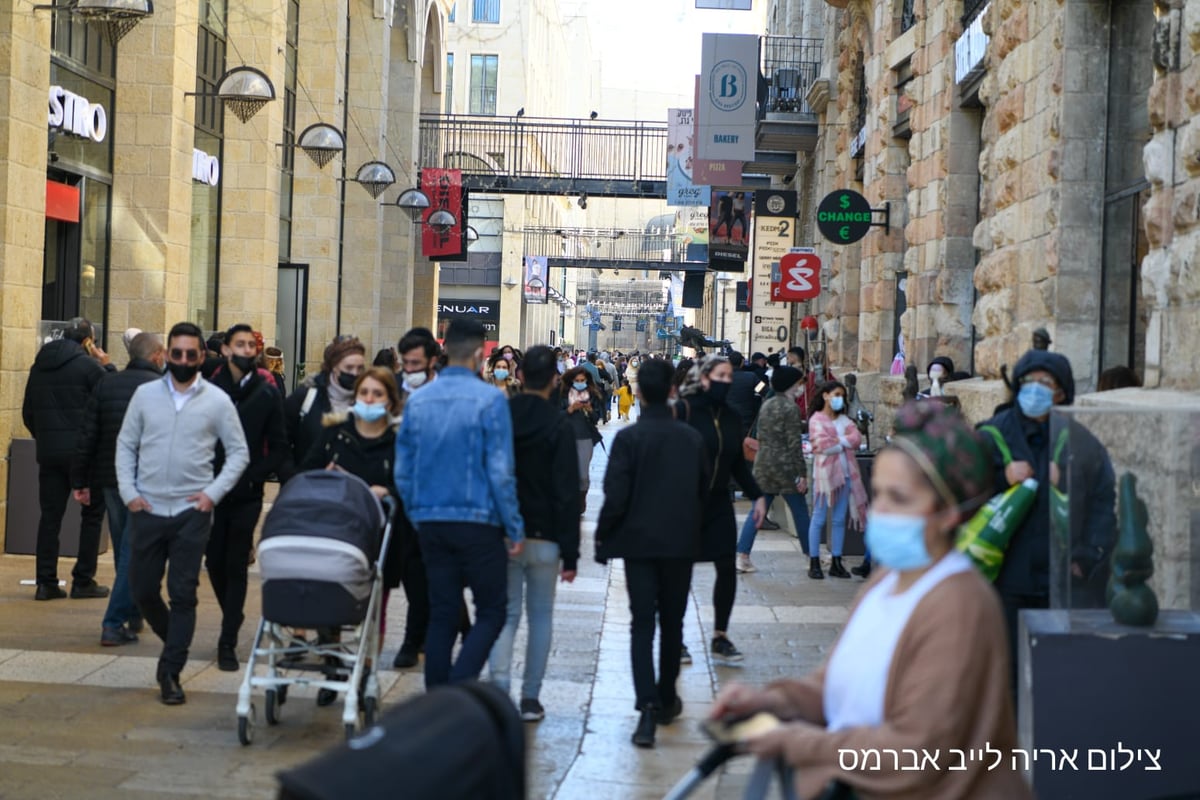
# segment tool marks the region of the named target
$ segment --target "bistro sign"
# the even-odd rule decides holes
[[[107,116],[103,106],[91,103],[85,98],[69,91],[60,86],[50,86],[48,96],[49,104],[48,127],[99,142],[103,141],[107,132]]]

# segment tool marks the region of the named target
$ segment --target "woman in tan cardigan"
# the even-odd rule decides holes
[[[721,691],[713,707],[712,719],[739,719],[766,710],[785,723],[741,743],[745,750],[763,759],[781,758],[794,769],[798,794],[813,799],[832,781],[843,781],[863,800],[1020,800],[1033,796],[1015,765],[1016,734],[1008,680],[1009,657],[1003,616],[993,589],[953,547],[957,525],[985,501],[992,485],[987,447],[953,409],[940,403],[920,402],[904,406],[896,417],[896,438],[877,458],[873,474],[874,499],[867,520],[866,537],[873,556],[887,569],[874,575],[862,591],[826,664],[805,679],[777,681],[760,690],[734,684]]]

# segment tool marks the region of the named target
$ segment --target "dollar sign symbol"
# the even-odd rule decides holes
[[[840,208],[843,210],[847,210],[850,205],[850,199],[848,195],[842,195],[839,199]]]

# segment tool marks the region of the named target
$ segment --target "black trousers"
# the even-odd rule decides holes
[[[39,496],[40,512],[36,548],[36,578],[38,585],[58,585],[57,564],[59,556],[62,521],[72,494],[69,465],[39,465]],[[92,583],[95,576],[105,507],[102,492],[95,491],[92,504],[82,507],[77,561],[72,571],[73,583],[80,586]]]
[[[142,511],[132,515],[130,582],[134,600],[140,609],[146,622],[164,643],[158,666],[159,675],[166,674],[178,675],[185,666],[196,623],[197,590],[200,571],[212,523],[212,514],[192,509],[173,517],[159,517]],[[165,572],[170,609],[161,597],[161,585]]]
[[[729,555],[717,558],[713,560],[716,576],[713,589],[714,623],[714,631],[727,632],[736,596],[737,584],[737,575],[734,555]]]
[[[682,643],[682,624],[691,582],[693,562],[683,559],[625,559],[626,582],[631,612],[631,660],[638,710],[649,706],[666,707],[674,702],[676,695],[676,682],[679,674]],[[659,664],[658,679],[656,683],[653,659],[653,646],[656,622],[660,633]]]
[[[414,545],[405,553],[401,576],[401,581],[408,605],[406,614],[405,631],[402,647],[416,651],[424,646],[430,618],[429,583],[424,562],[418,547]]]
[[[244,500],[225,500],[215,508],[212,529],[206,549],[205,563],[212,588],[222,611],[222,622],[218,646],[236,647],[239,632],[244,620],[244,605],[247,592],[249,556],[253,543],[253,536],[262,508],[262,498]]]

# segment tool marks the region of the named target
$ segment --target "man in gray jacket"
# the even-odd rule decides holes
[[[129,405],[117,441],[116,466],[120,495],[132,515],[130,578],[133,597],[149,626],[165,642],[156,672],[163,704],[176,705],[186,702],[179,680],[195,629],[198,578],[212,524],[213,508],[234,486],[249,462],[249,453],[238,414],[229,396],[198,375],[206,353],[201,329],[189,322],[176,323],[168,335],[167,376],[139,387]],[[212,473],[217,441],[223,445],[226,460],[218,476]],[[170,611],[161,597],[160,587],[165,571]]]

